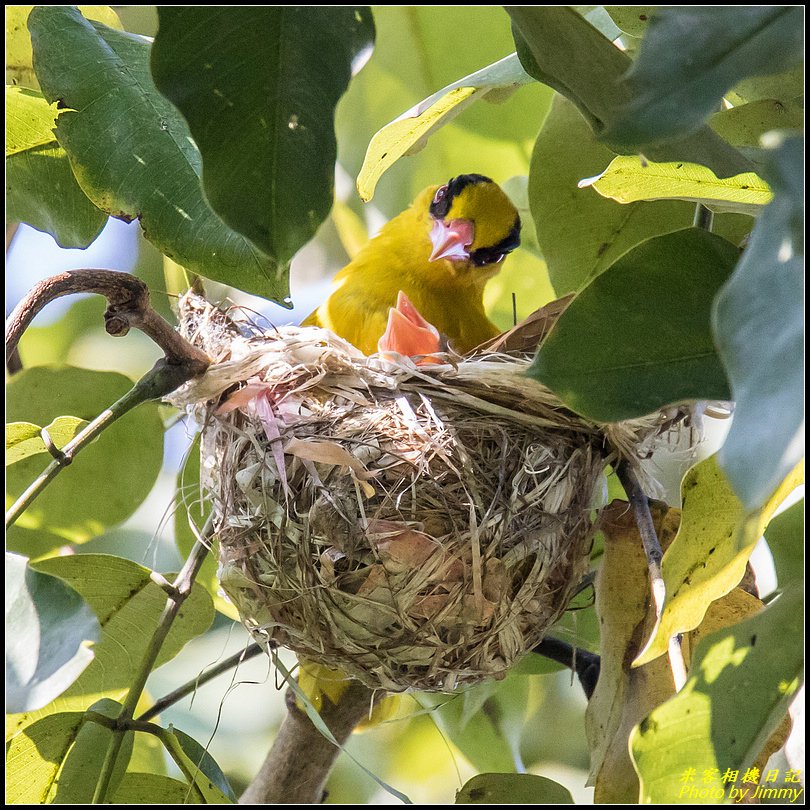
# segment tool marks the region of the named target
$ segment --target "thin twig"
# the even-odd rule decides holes
[[[264,648],[255,642],[251,642],[244,650],[229,657],[191,681],[179,687],[155,702],[149,709],[137,718],[137,722],[148,721],[213,679],[246,661],[251,659],[264,652]]]
[[[532,652],[562,665],[575,672],[587,698],[590,699],[596,687],[600,673],[601,659],[599,655],[573,646],[557,638],[547,637],[534,648]]]
[[[616,465],[616,474],[626,493],[633,509],[647,560],[653,605],[655,610],[656,624],[660,621],[666,593],[665,583],[662,576],[661,565],[663,554],[657,535],[649,505],[649,500],[642,488],[634,471],[625,460]],[[686,670],[679,635],[669,641],[669,660],[676,688],[686,682]]]
[[[105,803],[125,732],[133,720],[136,707],[165,640],[182,605],[191,592],[193,582],[209,551],[208,539],[212,533],[213,517],[209,517],[183,567],[173,583],[174,593],[169,596],[157,626],[148,645],[123,704],[113,736],[107,750],[93,799],[93,804]]]

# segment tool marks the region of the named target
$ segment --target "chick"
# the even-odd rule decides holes
[[[506,255],[519,245],[521,223],[517,210],[502,189],[491,179],[478,174],[457,175],[444,185],[425,188],[409,208],[388,222],[336,276],[329,298],[304,321],[302,325],[319,325],[336,333],[367,354],[375,352],[388,324],[389,310],[396,307],[401,290],[421,316],[447,338],[455,350],[464,353],[498,334],[499,330],[486,316],[482,300],[485,283],[498,272]]]

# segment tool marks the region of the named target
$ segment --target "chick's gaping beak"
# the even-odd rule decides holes
[[[473,221],[462,219],[451,220],[447,222],[437,219],[434,223],[430,235],[430,239],[433,246],[433,250],[429,258],[432,261],[445,258],[450,259],[465,260],[469,259],[469,252],[467,248],[471,245],[475,237]]]

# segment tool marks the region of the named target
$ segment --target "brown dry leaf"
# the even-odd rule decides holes
[[[367,482],[376,476],[377,472],[369,472],[359,460],[340,445],[335,442],[323,440],[303,440],[296,438],[290,438],[284,446],[284,453],[292,455],[304,460],[335,466],[347,467],[355,479],[362,488],[366,497],[372,497],[375,493],[373,486]]]
[[[540,308],[510,330],[503,333],[477,348],[476,351],[496,352],[516,354],[535,352],[540,344],[545,338],[560,316],[574,298],[574,294],[570,294],[551,302]]]
[[[613,501],[600,515],[600,525],[605,535],[605,552],[596,581],[596,608],[600,619],[602,655],[600,678],[586,712],[586,728],[591,754],[590,784],[594,784],[596,803],[637,803],[639,794],[639,783],[628,752],[628,740],[632,729],[656,707],[676,694],[668,660],[665,655],[643,666],[632,668],[631,664],[655,622],[650,597],[647,562],[633,512],[625,501]],[[701,626],[684,637],[682,647],[687,666],[697,642],[709,633],[737,623],[762,608],[762,602],[743,588],[739,587],[711,605]],[[681,511],[652,500],[651,509],[662,548],[666,549],[676,535]]]

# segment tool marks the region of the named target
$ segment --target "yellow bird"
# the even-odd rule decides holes
[[[429,187],[420,192],[411,206],[387,223],[336,276],[329,298],[302,323],[321,326],[339,335],[368,355],[375,352],[389,322],[389,311],[397,306],[400,291],[404,292],[418,313],[446,337],[455,350],[464,353],[501,332],[485,314],[482,300],[485,283],[499,271],[506,255],[519,245],[521,223],[518,211],[500,187],[489,178],[478,174],[465,174],[452,178],[446,185]],[[408,350],[406,338],[393,341],[402,354],[427,353]]]

